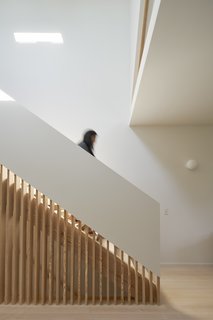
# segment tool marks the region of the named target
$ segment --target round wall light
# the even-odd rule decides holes
[[[196,169],[197,169],[198,165],[198,164],[197,160],[188,160],[186,163],[185,167],[189,170],[193,170],[192,171]]]

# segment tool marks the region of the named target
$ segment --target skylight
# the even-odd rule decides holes
[[[0,89],[0,101],[15,101],[13,98],[8,95],[3,91]]]
[[[50,43],[59,44],[63,43],[63,38],[61,34],[62,33],[16,33],[15,31],[14,35],[16,42],[21,43],[36,43],[41,42]]]

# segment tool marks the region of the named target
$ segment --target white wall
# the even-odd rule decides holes
[[[130,0],[57,0],[21,0],[17,1],[0,1],[0,36],[2,46],[0,64],[0,87],[14,98],[18,103],[27,107],[46,121],[76,141],[81,138],[82,131],[86,128],[91,127],[95,129],[101,134],[103,128],[107,129],[113,123],[127,119],[129,114],[130,94]],[[61,32],[64,39],[64,45],[48,45],[44,44],[30,45],[19,45],[14,42],[13,31]]]
[[[100,146],[98,146],[99,158],[119,173],[155,199],[161,204],[161,263],[213,263],[213,187],[213,149],[212,145],[213,137],[213,127],[140,127],[131,129],[124,125],[118,125],[109,133],[100,139]],[[196,171],[192,172],[187,170],[184,166],[188,159],[196,159],[200,165]],[[168,209],[168,215],[164,215],[165,209]]]
[[[92,228],[132,257],[142,263],[156,274],[160,273],[160,212],[159,204],[154,200],[89,154],[26,109],[13,103],[0,103],[0,162],[34,187],[74,215],[84,223]]]
[[[212,251],[212,214],[213,210],[212,199],[213,182],[212,173],[212,148],[210,144],[213,137],[212,128],[143,128],[142,140],[128,126],[130,103],[130,2],[122,0],[83,0],[73,1],[55,0],[54,5],[48,1],[33,1],[21,0],[16,2],[9,0],[1,2],[0,21],[4,28],[0,28],[2,44],[0,67],[0,86],[18,101],[75,142],[79,141],[84,130],[89,127],[95,129],[99,135],[96,150],[97,158],[161,203],[162,210],[169,208],[169,216],[161,216],[161,246],[162,262],[213,262]],[[12,30],[37,30],[42,30],[61,31],[65,38],[64,47],[25,46],[21,47],[13,44],[11,34]],[[201,163],[199,171],[193,173],[185,171],[183,164],[187,158],[196,157]]]

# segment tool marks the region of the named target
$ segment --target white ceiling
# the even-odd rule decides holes
[[[132,109],[131,125],[192,125],[213,124],[213,0],[162,0],[158,14],[156,23],[143,73],[138,86],[138,91],[135,95],[135,102]]]

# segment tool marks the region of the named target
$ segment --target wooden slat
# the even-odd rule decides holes
[[[64,233],[63,250],[63,304],[66,304],[67,302],[67,212],[68,211],[64,210]]]
[[[46,290],[47,272],[47,229],[46,222],[47,218],[46,217],[47,203],[47,199],[45,195],[43,195],[43,203],[42,222],[42,244],[41,248],[42,252],[42,261],[41,268],[42,266],[41,275],[41,303],[44,304],[45,304],[46,300]]]
[[[30,184],[29,186],[28,205],[27,211],[28,215],[27,235],[27,256],[26,279],[26,286],[27,284],[26,292],[27,304],[29,304],[31,303],[32,295],[32,277],[33,271],[32,273],[33,259],[33,218],[31,208],[31,204],[33,196],[33,190]]]
[[[1,304],[4,300],[4,288],[5,278],[4,274],[5,268],[5,219],[3,211],[3,171],[4,169],[2,165],[0,167],[0,260],[1,258],[0,267],[0,302]]]
[[[135,303],[137,304],[139,303],[138,294],[138,261],[135,260]]]
[[[123,305],[125,301],[124,298],[124,266],[123,262],[124,254],[123,250],[121,250],[121,302]]]
[[[23,179],[22,178],[21,185],[21,190],[20,215],[20,254],[19,273],[19,303],[22,304],[25,302],[25,288],[26,278],[25,280],[26,272],[26,223],[25,218],[26,220],[25,213],[24,197],[25,195],[26,185]]]
[[[145,304],[146,304],[146,298],[145,283],[145,268],[146,267],[142,266],[142,303]]]
[[[75,245],[74,247],[75,231],[75,219],[73,215],[72,214],[71,221],[72,222],[71,229],[71,249],[70,260],[71,258],[70,265],[70,303],[73,304],[74,302],[74,274],[75,270],[74,263],[75,251],[74,253]]]
[[[107,253],[106,251],[107,257],[106,256],[107,263],[106,261],[107,265],[106,267],[107,271],[107,304],[111,303],[110,302],[109,295],[109,279],[110,281],[109,276],[110,272],[109,271],[109,242],[107,239]]]
[[[59,304],[60,302],[60,221],[61,217],[60,216],[61,212],[59,204],[57,207],[57,226],[56,243],[56,304]]]
[[[52,304],[53,300],[53,274],[54,270],[53,270],[54,252],[54,246],[53,231],[53,227],[54,209],[54,204],[51,199],[50,201],[50,205],[49,224],[49,265],[48,263],[49,271],[48,269],[49,275],[48,277],[49,281],[49,292],[48,296],[49,304]]]
[[[18,179],[14,174],[7,170],[7,181],[5,181],[4,192],[2,187],[3,177],[3,165],[0,169],[0,272],[0,302],[11,303],[16,303],[18,299],[21,304],[25,302],[29,305],[32,301],[32,294],[35,303],[41,302],[43,305],[46,301],[47,282],[48,280],[48,300],[50,304],[53,303],[54,259],[54,242],[53,223],[54,207],[52,202],[50,202],[49,222],[49,228],[47,228],[47,199],[43,194],[43,213],[41,217],[42,225],[40,228],[39,224],[39,208],[40,200],[38,191],[36,191],[36,207],[32,204],[33,196],[33,189],[29,185],[29,195],[27,199],[26,181],[21,180],[21,187],[20,204],[17,199]],[[56,284],[56,303],[60,303],[63,296],[63,303],[67,304],[67,295],[69,284],[67,287],[68,272],[70,271],[70,302],[74,303],[75,247],[75,219],[72,215],[71,235],[70,270],[66,269],[69,264],[67,260],[68,254],[68,213],[64,209],[64,219],[62,224],[61,217],[61,211],[59,206],[57,206],[58,210],[57,214],[56,239],[56,270],[55,274]],[[91,259],[92,265],[91,283],[92,287],[92,303],[95,304],[97,298],[101,305],[103,301],[103,255],[102,238],[98,237],[96,242],[96,234],[93,230],[92,237],[92,255]],[[107,241],[106,256],[106,285],[107,303],[110,304],[110,283],[113,283],[114,292],[113,296],[115,305],[118,301],[117,282],[118,271],[122,270],[119,290],[121,294],[121,302],[125,303],[124,292],[124,252],[121,250],[121,269],[117,270],[117,262],[118,248],[114,246],[114,257],[111,262],[110,268],[110,256],[113,256],[109,250],[109,241]],[[77,303],[81,304],[82,282],[82,226],[81,221],[78,221],[77,252],[76,270],[77,278]],[[156,300],[153,296],[153,283],[156,282],[157,294],[157,303],[160,304],[160,276],[153,280],[153,273],[148,270],[149,288],[149,296],[146,297],[145,267],[142,265],[142,303],[145,304],[147,300],[152,305]],[[88,304],[89,266],[89,245],[88,226],[85,229],[85,254],[84,258],[85,264],[84,272],[85,286],[85,303]],[[128,256],[127,273],[128,271],[128,303],[131,304],[132,293],[131,272],[132,268],[131,257]],[[135,304],[139,303],[138,283],[139,279],[138,274],[138,263],[135,259],[134,263],[135,269]],[[61,252],[61,230],[63,225],[63,258]],[[40,230],[41,229],[41,275],[40,274]],[[11,186],[12,181],[10,177],[14,178],[14,193]],[[41,300],[39,300],[39,286],[41,289]],[[98,279],[96,279],[96,272],[100,273]],[[48,246],[48,257],[47,254],[47,240],[49,238]],[[48,258],[48,275],[47,272],[47,256]],[[33,225],[34,221],[34,212],[35,214],[35,226]],[[20,210],[20,224],[18,215]],[[48,238],[47,237],[47,229],[49,231]],[[110,271],[113,266],[113,274]],[[63,292],[61,288],[63,282]],[[18,238],[18,229],[20,229]],[[19,268],[15,267],[19,264]],[[13,191],[13,198],[11,197]],[[42,212],[42,205],[40,209]]]
[[[86,225],[85,232],[85,303],[87,306],[88,302],[88,228]]]
[[[78,224],[78,303],[80,306],[81,302],[81,221],[79,221]]]
[[[95,250],[95,231],[93,231],[92,238],[92,304],[95,304],[95,297],[96,299],[95,292],[95,259],[96,255]]]
[[[160,278],[161,277],[157,276],[157,304],[160,305]]]
[[[131,267],[130,269],[131,263],[131,259],[129,255],[128,257],[128,303],[131,304]]]
[[[153,304],[153,275],[152,271],[149,271],[149,287],[150,291],[149,300],[150,304]]]
[[[103,264],[102,253],[102,238],[100,235],[99,238],[100,236],[99,241],[99,303],[102,304],[103,300],[103,292],[102,294],[103,288],[103,269],[102,262]]]
[[[39,268],[40,264],[40,237],[39,214],[39,206],[41,199],[41,195],[39,191],[37,189],[36,191],[36,199],[35,218],[35,228],[34,247],[34,286],[33,284],[34,290],[34,304],[37,304],[39,300],[39,276],[40,272]]]
[[[18,296],[18,267],[17,269],[18,261],[18,255],[19,253],[18,248],[17,235],[18,221],[17,202],[17,184],[19,183],[19,179],[15,174],[14,176],[14,187],[13,206],[13,243],[12,262],[12,304],[14,304],[17,302]]]
[[[117,249],[115,245],[114,247],[114,269],[113,267],[114,271],[114,304],[117,304]]]
[[[8,304],[10,301],[10,296],[11,288],[10,286],[11,282],[10,281],[11,277],[11,273],[10,266],[11,268],[10,259],[10,254],[11,250],[10,245],[10,241],[11,235],[9,231],[10,225],[9,227],[10,213],[10,199],[9,195],[10,189],[10,179],[11,173],[10,175],[10,170],[7,170],[7,183],[6,202],[6,226],[5,228],[6,232],[5,255],[5,295],[4,299],[6,304]]]

